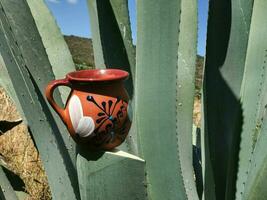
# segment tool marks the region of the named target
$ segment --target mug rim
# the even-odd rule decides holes
[[[90,70],[86,70],[74,71],[67,74],[66,77],[69,81],[73,81],[92,82],[113,81],[118,80],[124,80],[128,78],[129,74],[129,73],[123,70],[117,69],[88,69]]]

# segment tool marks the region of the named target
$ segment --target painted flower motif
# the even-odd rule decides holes
[[[127,103],[123,101],[120,97],[117,97],[115,101],[111,99],[107,101],[97,102],[96,101],[93,96],[89,95],[86,100],[92,103],[97,107],[99,108],[99,112],[98,112],[96,120],[96,124],[97,128],[95,130],[96,135],[98,135],[98,142],[99,144],[106,143],[111,143],[115,141],[115,138],[117,138],[125,134],[125,115],[127,111],[126,108]]]
[[[74,128],[76,134],[77,134],[81,137],[87,137],[93,133],[95,128],[95,124],[93,119],[91,117],[87,116],[83,116],[83,111],[81,103],[79,97],[75,95],[73,95],[70,100],[69,105],[69,113],[73,128]]]

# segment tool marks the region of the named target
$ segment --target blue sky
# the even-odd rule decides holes
[[[90,26],[88,10],[87,5],[87,0],[46,0],[47,5],[56,19],[57,23],[60,28],[62,33],[66,35],[75,35],[83,37],[91,37],[91,33]],[[199,24],[198,31],[198,54],[203,55],[205,54],[206,32],[206,24],[208,5],[208,0],[198,0],[198,4],[199,8],[198,15]],[[135,0],[128,0],[130,13],[131,24],[133,35],[133,40],[136,41],[136,25]]]

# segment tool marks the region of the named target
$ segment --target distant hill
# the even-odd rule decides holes
[[[199,96],[201,92],[202,83],[203,79],[203,71],[204,61],[204,57],[203,57],[199,55],[197,55],[196,62],[196,72],[195,83],[196,95],[198,95]]]
[[[71,55],[72,53],[73,60],[76,66],[76,69],[81,69],[94,68],[94,58],[93,51],[92,40],[88,38],[79,37],[71,35],[72,36],[64,36],[64,38],[69,48]]]
[[[72,36],[64,36],[64,38],[69,48],[73,58],[77,70],[82,69],[94,68],[94,58],[93,51],[92,40],[88,38],[79,37],[71,35]],[[199,95],[200,93],[202,82],[202,75],[204,59],[203,57],[198,55],[196,61],[196,83],[195,81],[196,94]]]

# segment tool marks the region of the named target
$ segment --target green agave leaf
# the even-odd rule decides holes
[[[129,20],[128,7],[127,0],[113,1],[92,0],[88,0],[88,4],[91,23],[92,34],[93,40],[93,47],[94,51],[95,63],[96,68],[116,68],[125,70],[129,72],[131,76],[129,78],[126,82],[126,87],[130,97],[132,98],[133,94],[133,82],[132,71],[134,71],[134,64],[135,66],[134,57],[134,48],[132,44],[130,24]]]
[[[64,78],[66,74],[72,71],[75,71],[75,66],[73,62],[71,54],[65,41],[56,23],[54,18],[51,14],[43,0],[39,1],[31,0],[27,0],[30,9],[42,41],[44,47],[54,75],[50,76],[51,78],[48,79],[44,78],[46,82],[42,83],[42,88],[47,84],[50,79],[60,79]],[[64,130],[63,138],[67,149],[71,157],[72,161],[75,166],[76,163],[76,151],[75,146],[76,146],[75,142],[68,137],[68,132],[65,127],[62,123],[58,116],[54,118],[56,118],[61,127],[60,130]],[[59,90],[61,97],[62,101],[66,102],[70,92],[70,89],[65,87],[60,87]],[[43,71],[39,71],[38,77],[40,77],[40,73]],[[49,74],[52,74],[51,69]]]
[[[18,200],[18,196],[17,198],[16,194],[11,185],[2,168],[0,164],[0,199],[3,200]]]
[[[253,154],[253,158],[250,164],[250,168],[245,187],[243,194],[241,198],[245,200],[265,200],[267,195],[266,184],[267,186],[267,153],[266,149],[267,137],[267,122],[265,117],[262,127],[260,135],[256,145],[255,150]]]
[[[135,49],[133,45],[131,28],[130,25],[129,13],[128,6],[128,0],[110,0],[110,3],[112,7],[120,32],[121,36],[123,40],[124,46],[126,50],[126,54],[127,54],[130,66],[132,77],[134,81],[135,77]]]
[[[209,154],[210,156],[209,142],[207,132],[208,134],[207,127],[206,125],[205,127],[205,122],[207,118],[206,114],[207,113],[203,111],[206,110],[204,100],[204,95],[202,95],[201,98],[201,111],[202,115],[201,120],[201,164],[202,168],[203,186],[202,199],[205,200],[211,200],[216,199],[215,194],[215,184],[214,180],[213,171],[211,160]],[[203,89],[202,90],[201,94],[204,94]],[[204,77],[204,81],[205,83],[205,79]]]
[[[44,46],[50,63],[56,79],[60,79],[64,77],[68,73],[75,70],[75,66],[71,55],[67,45],[58,27],[54,18],[49,10],[43,0],[38,1],[34,0],[26,0],[29,6],[36,25]],[[60,94],[64,103],[69,95],[69,89],[64,88],[59,88]]]
[[[266,37],[267,33],[267,23],[266,16],[267,2],[263,0],[259,0],[254,2],[253,12],[249,39],[245,69],[243,82],[242,84],[241,99],[243,106],[243,115],[244,121],[242,129],[239,159],[238,177],[237,184],[236,199],[243,199],[242,195],[243,195],[247,180],[253,154],[254,148],[257,143],[258,135],[260,134],[264,115],[266,114],[266,108],[267,100],[266,96],[267,88],[267,68],[266,70],[267,62],[267,41]],[[259,171],[262,166],[261,165],[257,166]],[[255,170],[253,173],[258,174]],[[265,134],[264,130],[262,133]]]
[[[93,45],[94,59],[96,68],[102,69],[106,67],[105,64],[103,53],[102,45],[101,40],[101,31],[99,27],[100,27],[98,12],[98,1],[96,0],[87,0],[88,9],[89,11],[91,28],[93,41]],[[109,19],[112,16],[108,16]],[[109,5],[110,7],[110,4]]]
[[[204,199],[214,199],[211,189],[213,190],[217,199],[233,199],[235,190],[236,173],[238,156],[240,136],[242,120],[242,111],[240,102],[240,92],[244,69],[251,16],[253,0],[231,0],[226,1],[216,0],[210,0],[208,26],[206,59],[205,63],[204,96],[204,138],[205,144],[208,145],[208,154],[204,155],[207,169],[205,169],[204,188],[210,191],[204,191]],[[209,181],[214,180],[214,183]]]
[[[186,1],[172,0],[167,3],[162,0],[155,1],[137,1],[137,28],[136,91],[136,112],[138,133],[140,138],[140,151],[146,162],[146,167],[149,199],[197,199],[197,195],[193,177],[192,158],[192,118],[194,87],[195,61],[196,55],[196,34],[197,30],[196,9],[196,1]]]
[[[79,154],[77,160],[77,164],[79,180],[80,188],[81,200],[96,199],[103,200],[105,199],[124,200],[128,199],[143,200],[147,199],[146,193],[145,172],[145,161],[136,156],[127,153],[122,151],[113,151],[115,152],[91,153]]]
[[[19,200],[24,200],[30,197],[29,196],[27,193],[20,191],[15,191],[16,194]]]
[[[19,101],[23,110],[24,114],[27,119],[29,127],[39,151],[45,167],[52,193],[53,198],[58,199],[79,199],[78,182],[75,168],[75,164],[65,146],[65,142],[70,140],[65,129],[63,124],[59,119],[55,119],[45,100],[43,93],[45,87],[48,82],[54,78],[51,67],[33,19],[28,6],[25,1],[5,0],[0,0],[1,5],[0,20],[2,34],[0,36],[1,45],[0,49],[2,57]],[[60,101],[59,93],[56,93],[56,99]],[[65,131],[61,136],[60,130]]]
[[[2,4],[5,10],[6,16],[14,38],[15,38],[15,42],[19,47],[21,55],[24,59],[24,61],[28,68],[31,74],[32,78],[36,84],[42,95],[44,98],[44,91],[46,86],[50,81],[55,79],[48,57],[37,29],[34,21],[28,7],[26,3],[16,3],[16,7],[12,5],[12,1],[3,0]],[[64,146],[66,146],[69,153],[70,153],[73,165],[75,165],[75,159],[76,155],[75,150],[75,144],[70,138],[67,129],[63,123],[55,113],[51,107],[48,107],[52,112],[54,119],[55,117],[56,122],[63,134],[61,136],[65,144],[60,148],[65,148]],[[57,102],[63,106],[63,105],[58,92],[57,91],[55,96],[60,100]],[[22,7],[25,11],[21,15],[21,16],[17,14]],[[54,37],[57,37],[57,34],[55,33]],[[20,36],[24,35],[24,37]]]
[[[196,52],[197,46],[197,0],[186,1],[182,0],[181,3],[180,30],[179,36],[178,55],[178,68],[177,72],[176,83],[178,87],[176,92],[178,105],[177,112],[177,119],[176,129],[178,140],[179,155],[180,160],[181,170],[188,199],[197,199],[196,193],[196,189],[195,184],[196,184],[194,170],[192,164],[193,160],[192,143],[193,106],[194,102],[195,86],[194,84],[195,80]]]

